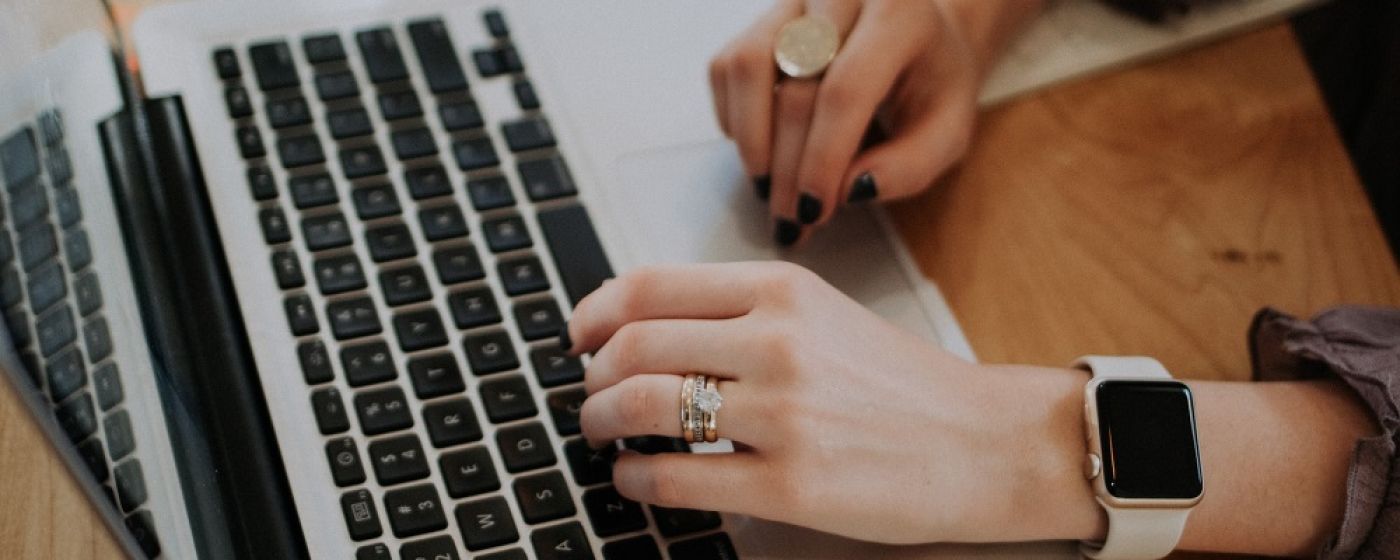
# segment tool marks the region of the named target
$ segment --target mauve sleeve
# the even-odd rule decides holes
[[[1353,389],[1378,420],[1383,433],[1359,440],[1353,451],[1348,477],[1345,511],[1340,528],[1315,556],[1323,560],[1356,559],[1392,559],[1400,557],[1400,463],[1395,456],[1400,444],[1400,368],[1400,310],[1369,307],[1339,307],[1324,312],[1305,322],[1272,309],[1261,310],[1251,326],[1250,345],[1255,379],[1261,381],[1309,379],[1335,376]]]

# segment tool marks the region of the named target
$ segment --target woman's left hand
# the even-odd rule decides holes
[[[579,304],[569,326],[574,352],[594,352],[586,374],[587,398],[581,412],[582,432],[594,446],[640,435],[680,436],[679,399],[685,372],[718,376],[723,405],[717,413],[718,434],[737,443],[735,453],[644,455],[623,451],[616,462],[613,481],[621,494],[643,503],[740,513],[872,541],[892,543],[1015,540],[1061,536],[1060,519],[1039,500],[1093,500],[1078,470],[1083,451],[1078,412],[1085,377],[1073,373],[1025,375],[1015,369],[973,365],[889,324],[803,268],[781,262],[649,267],[608,282]]]

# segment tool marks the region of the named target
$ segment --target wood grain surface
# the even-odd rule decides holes
[[[1303,315],[1340,303],[1400,305],[1400,277],[1290,31],[1282,25],[1154,63],[1056,88],[989,111],[964,166],[926,195],[895,205],[892,211],[925,272],[939,284],[983,361],[1062,364],[1085,352],[1144,353],[1160,357],[1172,370],[1185,377],[1243,379],[1249,376],[1244,334],[1253,311],[1266,304]],[[120,551],[7,385],[0,392],[0,474],[0,556],[22,558],[111,558]]]

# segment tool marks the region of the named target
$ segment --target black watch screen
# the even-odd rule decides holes
[[[1103,474],[1108,492],[1113,496],[1126,499],[1192,499],[1202,494],[1203,484],[1191,390],[1183,382],[1171,381],[1108,380],[1100,384],[1096,391]]]

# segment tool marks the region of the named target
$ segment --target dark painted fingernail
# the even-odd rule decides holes
[[[791,220],[783,219],[778,219],[776,223],[774,237],[775,241],[780,245],[786,247],[793,245],[800,238],[801,229],[799,225]]]
[[[563,326],[562,326],[558,335],[559,339],[559,344],[562,350],[566,352],[570,351],[572,347],[572,341],[569,332],[569,326],[566,321]]]
[[[767,175],[764,175],[753,178],[753,183],[756,195],[762,200],[767,200],[770,198],[771,190],[771,177]]]
[[[878,195],[878,191],[874,177],[871,173],[867,172],[862,174],[856,179],[848,196],[848,203],[857,203],[875,199]]]
[[[799,199],[798,210],[798,217],[801,223],[811,225],[821,217],[823,206],[821,201],[815,197],[806,193],[802,193]]]

